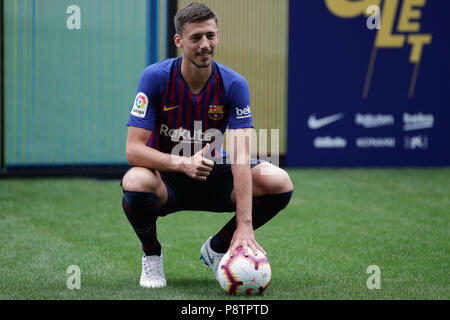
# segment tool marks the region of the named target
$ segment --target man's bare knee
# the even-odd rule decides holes
[[[146,168],[138,167],[134,167],[127,172],[123,178],[122,183],[123,189],[127,191],[144,192],[151,192],[155,193],[157,191],[159,184],[159,180],[158,176],[155,171],[150,170]]]
[[[256,170],[252,173],[254,193],[261,195],[264,194],[274,194],[288,192],[293,190],[293,185],[287,172],[280,168],[273,165],[269,163],[262,163],[257,167],[253,168]]]

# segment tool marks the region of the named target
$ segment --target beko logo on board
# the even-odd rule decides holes
[[[432,128],[434,125],[434,116],[431,114],[427,114],[419,113],[413,114],[403,113],[403,125],[404,123],[403,130],[406,131],[410,131],[424,129]]]

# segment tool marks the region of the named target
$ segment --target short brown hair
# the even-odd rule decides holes
[[[185,24],[191,22],[199,22],[206,21],[210,19],[214,18],[217,25],[218,20],[216,14],[209,8],[205,5],[201,3],[190,3],[178,11],[174,18],[175,29],[177,34],[182,35],[182,29]]]

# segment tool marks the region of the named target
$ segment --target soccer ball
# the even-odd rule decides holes
[[[219,264],[217,276],[217,279],[221,286],[228,294],[241,295],[257,295],[262,293],[270,283],[272,274],[270,264],[268,259],[259,249],[257,257],[253,254],[253,250],[248,249],[249,255],[245,257],[242,247],[240,247],[236,250],[234,255],[230,257],[228,252],[223,256]]]

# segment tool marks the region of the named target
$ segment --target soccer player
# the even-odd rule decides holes
[[[156,220],[161,216],[184,210],[198,210],[216,212],[235,212],[235,216],[216,234],[208,238],[201,248],[200,259],[217,274],[218,265],[223,255],[228,251],[233,254],[240,245],[247,256],[249,250],[265,252],[255,239],[254,230],[263,225],[288,205],[293,191],[293,185],[287,173],[271,163],[262,161],[251,162],[249,138],[253,127],[248,84],[244,78],[232,70],[213,60],[219,39],[216,14],[203,4],[191,3],[178,11],[174,19],[176,30],[175,45],[182,50],[182,57],[163,60],[146,68],[141,77],[129,119],[126,152],[127,158],[132,168],[126,172],[121,182],[124,193],[122,203],[125,214],[141,242],[143,253],[140,286],[153,288],[166,287],[166,281],[163,268],[163,256],[156,232]],[[228,150],[228,161],[218,161],[223,156],[220,135],[227,129],[235,142],[233,150]]]

